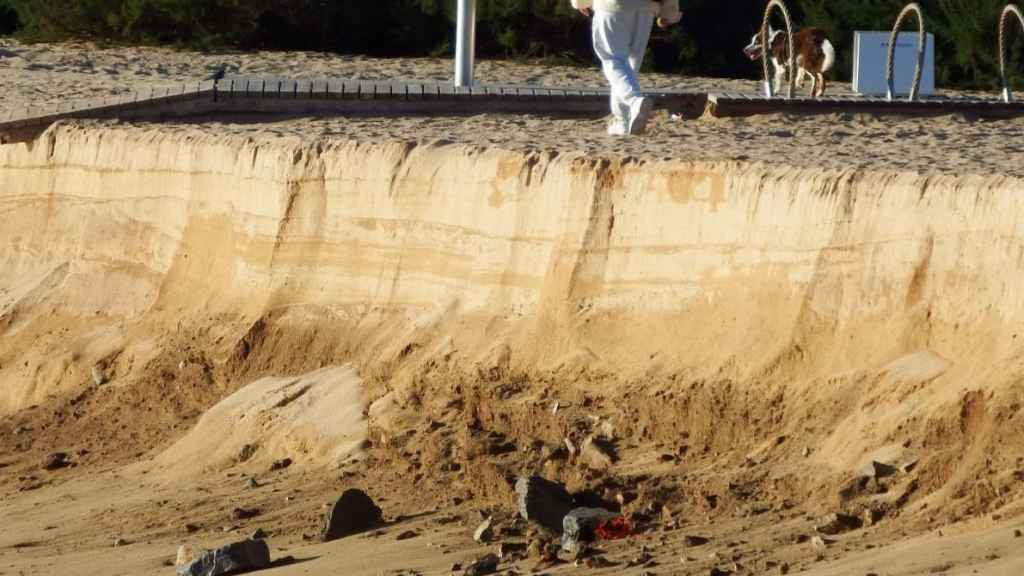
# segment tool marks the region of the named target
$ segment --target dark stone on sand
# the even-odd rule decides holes
[[[270,554],[268,545],[263,540],[245,540],[214,550],[205,550],[193,561],[176,569],[178,576],[221,576],[231,574],[238,574],[268,568],[270,564]]]
[[[519,478],[515,487],[518,497],[519,512],[523,519],[538,525],[556,534],[561,534],[563,530],[563,519],[574,507],[573,498],[562,485],[552,482],[538,476]]]
[[[66,467],[70,465],[69,454],[61,452],[55,452],[47,455],[44,459],[43,464],[43,469],[51,471]]]
[[[321,523],[320,538],[323,542],[327,542],[368,531],[379,526],[383,523],[382,511],[365,492],[357,489],[346,490],[332,508],[324,517]]]

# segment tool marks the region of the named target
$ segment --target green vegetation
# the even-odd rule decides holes
[[[52,40],[73,37],[128,43],[171,44],[203,48],[222,47],[319,50],[384,56],[437,55],[451,53],[455,0],[0,0],[0,34],[20,26],[20,35],[30,40]],[[740,51],[757,28],[766,0],[683,0],[686,16],[682,27],[654,33],[647,69],[701,75],[755,77],[760,67],[744,59]],[[568,0],[479,0],[478,51],[482,57],[555,59],[588,65],[592,60],[587,21],[572,10]],[[937,36],[937,79],[944,86],[991,89],[997,85],[996,20],[1007,0],[924,0],[928,29]],[[851,66],[852,32],[858,29],[889,30],[905,0],[789,0],[797,22],[824,27],[842,54],[835,77],[847,80]],[[1020,69],[1024,34],[1014,30],[1014,69]]]

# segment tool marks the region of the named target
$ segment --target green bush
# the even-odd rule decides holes
[[[8,0],[0,0],[0,35],[8,35],[14,33],[19,27],[18,13]]]

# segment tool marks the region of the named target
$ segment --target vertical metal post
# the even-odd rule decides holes
[[[457,27],[457,38],[455,62],[455,86],[460,87],[468,87],[473,86],[475,50],[476,4],[476,0],[458,0]]]

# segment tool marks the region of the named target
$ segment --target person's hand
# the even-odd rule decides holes
[[[577,8],[578,12],[580,12],[583,16],[590,17],[592,12],[591,8],[587,7],[583,7],[585,8]]]
[[[668,18],[663,18],[659,17],[657,20],[657,25],[662,29],[666,29],[676,24],[681,21],[682,17],[682,12],[678,12],[675,16]]]

